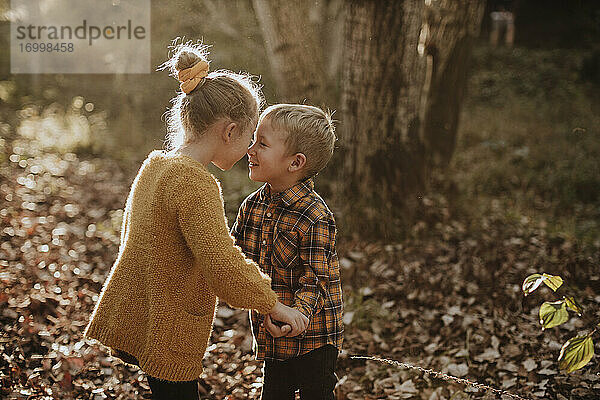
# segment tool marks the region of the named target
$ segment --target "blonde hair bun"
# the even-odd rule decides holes
[[[171,76],[177,79],[180,71],[192,67],[201,61],[210,62],[208,58],[209,54],[208,50],[209,46],[199,42],[191,42],[193,41],[182,42],[180,38],[177,38],[172,41],[170,48],[170,55],[169,59],[158,67],[157,70],[169,70]]]
[[[187,50],[183,50],[178,54],[174,68],[179,72],[185,69],[192,67],[200,61],[204,61],[208,63],[205,55],[199,55],[191,51]]]

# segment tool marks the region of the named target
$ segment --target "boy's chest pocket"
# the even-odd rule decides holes
[[[277,268],[292,269],[296,268],[299,263],[299,237],[297,231],[283,231],[275,230],[273,240],[273,247],[271,257],[271,262],[273,266]]]

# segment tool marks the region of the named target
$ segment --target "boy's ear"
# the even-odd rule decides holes
[[[225,143],[229,143],[232,139],[234,136],[235,129],[237,128],[237,123],[233,122],[228,122],[230,123],[226,123],[222,132],[222,138]]]
[[[291,163],[288,168],[288,172],[295,172],[301,170],[306,164],[306,156],[302,153],[296,153],[293,157],[293,159]]]

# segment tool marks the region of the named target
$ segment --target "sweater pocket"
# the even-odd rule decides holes
[[[212,328],[214,314],[199,315],[194,315],[182,310],[175,319],[172,330],[172,337],[170,349],[175,352],[198,355],[203,355],[206,349]]]

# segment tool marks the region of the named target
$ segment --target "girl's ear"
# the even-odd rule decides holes
[[[294,157],[288,169],[289,172],[295,172],[301,170],[306,164],[306,156],[302,153],[297,153],[292,157]]]
[[[225,143],[229,143],[235,136],[234,134],[237,127],[237,123],[233,122],[228,122],[230,123],[226,123],[222,132],[222,136],[223,140]]]

